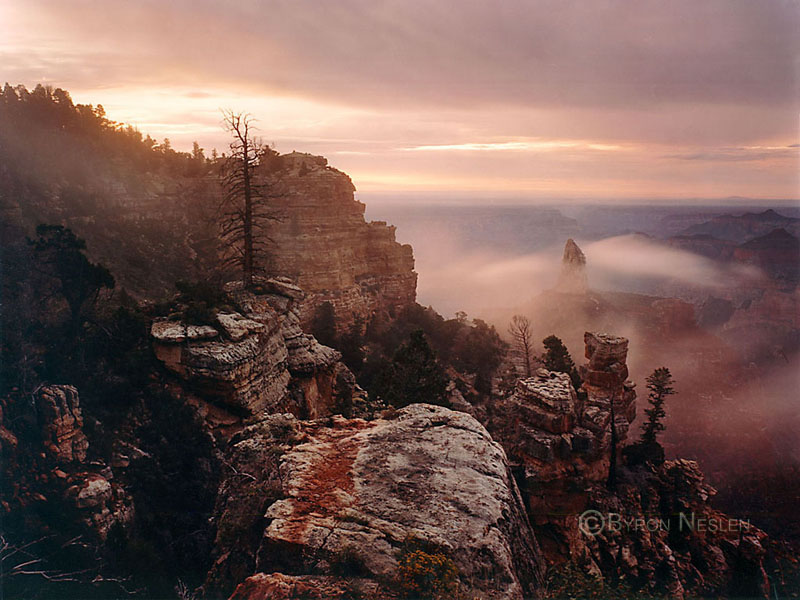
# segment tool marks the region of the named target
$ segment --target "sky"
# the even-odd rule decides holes
[[[195,139],[206,149],[227,149],[220,108],[250,112],[257,120],[263,140],[282,152],[301,151],[327,156],[330,164],[348,173],[361,193],[387,197],[507,197],[532,202],[539,200],[716,199],[737,196],[760,199],[800,199],[800,0],[514,0],[490,1],[468,0],[136,0],[0,0],[0,80],[32,87],[41,82],[69,90],[75,102],[102,104],[111,119],[132,124],[159,140],[167,136],[175,148],[188,150]]]

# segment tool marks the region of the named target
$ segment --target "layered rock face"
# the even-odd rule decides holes
[[[376,311],[392,314],[415,302],[417,275],[414,271],[414,260],[411,246],[395,242],[395,229],[384,222],[366,222],[364,218],[365,205],[354,199],[354,186],[346,174],[328,166],[326,158],[294,152],[280,157],[281,168],[271,181],[281,196],[269,201],[281,219],[270,226],[270,238],[274,241],[271,270],[296,282],[308,294],[299,307],[302,324],[310,323],[315,308],[325,301],[331,302],[335,309],[338,327],[345,330],[357,316],[366,324]]]
[[[600,478],[607,465],[611,432],[611,415],[613,402],[615,427],[620,444],[626,439],[629,426],[636,414],[634,385],[627,380],[628,372],[626,363],[628,339],[607,334],[586,332],[585,336],[587,364],[579,368],[583,381],[580,395],[576,393],[567,374],[538,369],[534,377],[518,380],[515,393],[503,402],[491,426],[493,432],[503,443],[512,458],[525,467],[527,484],[538,487],[550,483],[563,485],[565,473],[569,472],[596,479]],[[531,505],[534,517],[539,510]]]
[[[765,594],[763,561],[766,536],[761,531],[714,511],[709,502],[715,492],[705,481],[695,462],[678,460],[634,471],[623,467],[615,490],[607,487],[611,449],[612,414],[619,452],[623,447],[636,414],[636,389],[627,379],[627,338],[589,331],[584,335],[586,364],[578,368],[584,383],[576,394],[567,375],[539,369],[533,377],[520,380],[513,395],[497,408],[489,430],[502,442],[515,468],[529,515],[548,559],[554,562],[572,561],[588,572],[612,579],[622,577],[637,589],[656,591],[679,599],[689,594],[713,595],[726,593],[749,597]],[[582,529],[580,517],[587,510],[598,511],[607,526],[598,531]],[[607,525],[618,518],[652,525]],[[700,525],[681,529],[680,514]],[[666,523],[654,528],[653,522]],[[712,532],[708,523],[716,523]]]
[[[562,259],[562,265],[559,279],[554,291],[573,294],[586,294],[588,290],[588,284],[586,268],[586,258],[583,252],[571,238],[566,242]]]
[[[487,598],[530,598],[540,582],[541,566],[537,545],[503,450],[472,416],[425,404],[406,407],[391,418],[368,421],[335,417],[331,421],[299,422],[288,416],[276,415],[245,430],[234,441],[231,463],[237,474],[229,476],[220,488],[217,525],[217,560],[209,579],[210,584],[258,571],[298,576],[335,575],[344,559],[369,580],[390,581],[396,577],[400,555],[409,538],[438,549],[457,565],[462,589]],[[253,491],[269,489],[272,500],[264,495],[254,508]],[[241,589],[238,597],[247,597]]]
[[[10,484],[2,487],[2,507],[10,531],[19,534],[15,527],[22,526],[33,531],[48,527],[39,522],[39,514],[60,514],[82,533],[88,541],[103,542],[113,525],[128,526],[133,516],[133,501],[122,486],[116,482],[112,468],[96,460],[88,461],[87,456],[89,444],[83,429],[83,421],[78,392],[73,386],[51,385],[39,387],[33,395],[39,430],[38,435],[19,440],[2,421],[5,412],[0,411],[0,429],[3,433],[3,477]]]
[[[272,279],[259,279],[252,290],[244,290],[239,283],[230,284],[225,288],[238,310],[217,312],[215,325],[191,325],[178,320],[161,320],[153,323],[151,331],[156,356],[198,397],[211,421],[217,418],[209,403],[222,408],[239,417],[247,417],[279,412],[290,412],[302,418],[314,418],[332,413],[336,407],[347,404],[351,398],[354,384],[353,376],[340,361],[340,353],[319,343],[301,330],[298,308],[304,297],[302,290],[287,281]]]
[[[59,463],[82,462],[86,460],[88,441],[83,431],[83,421],[77,389],[71,386],[47,386],[39,389],[36,395],[37,409],[42,430],[42,440],[49,457]]]

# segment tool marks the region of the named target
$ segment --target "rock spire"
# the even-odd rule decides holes
[[[586,294],[588,290],[588,286],[586,268],[586,257],[582,251],[571,237],[565,244],[562,260],[562,267],[558,282],[555,288],[556,292],[575,294]]]

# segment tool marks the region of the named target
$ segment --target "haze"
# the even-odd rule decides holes
[[[281,152],[296,150],[325,155],[332,164],[351,175],[359,191],[373,195],[401,193],[408,197],[441,192],[477,199],[488,193],[531,201],[542,199],[721,198],[734,195],[760,199],[798,198],[798,73],[800,6],[795,0],[633,2],[537,1],[317,1],[220,2],[179,0],[168,2],[0,0],[0,79],[32,86],[41,82],[68,89],[77,102],[103,104],[111,119],[134,124],[157,139],[169,137],[174,147],[187,150],[195,139],[207,150],[227,148],[218,110],[223,106],[252,112],[260,121],[261,135]]]

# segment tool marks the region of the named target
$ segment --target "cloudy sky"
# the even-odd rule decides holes
[[[295,150],[321,154],[350,175],[362,193],[415,196],[541,198],[720,198],[734,195],[768,199],[800,197],[800,0],[525,0],[480,1],[474,0],[135,0],[0,0],[0,79],[32,86],[41,81],[68,89],[76,102],[103,104],[111,119],[131,123],[157,138],[169,137],[174,147],[188,149],[194,139],[207,149],[227,147],[219,108],[249,111],[258,118],[262,137],[283,152]]]

